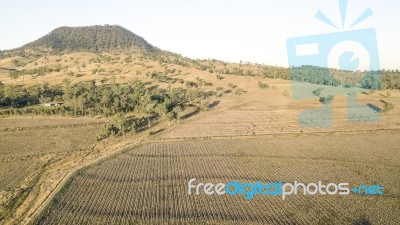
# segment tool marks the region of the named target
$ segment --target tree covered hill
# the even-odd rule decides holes
[[[117,52],[130,52],[134,51],[147,52],[154,52],[160,50],[148,43],[145,39],[122,27],[115,25],[106,25],[102,26],[96,25],[97,26],[79,27],[61,27],[54,30],[41,38],[22,47],[22,49],[30,49],[39,48],[50,49],[59,52]]]

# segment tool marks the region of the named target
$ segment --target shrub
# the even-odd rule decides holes
[[[330,95],[326,97],[320,97],[320,100],[319,101],[324,104],[329,104],[333,101],[334,97],[335,96]]]
[[[140,119],[133,117],[125,117],[124,115],[120,114],[115,116],[112,120],[104,126],[100,134],[97,138],[99,141],[107,138],[111,136],[121,136],[129,132],[136,133],[137,131],[143,123],[142,119]]]
[[[268,89],[269,87],[270,86],[266,83],[264,83],[260,81],[258,83],[259,88],[264,89]]]
[[[224,78],[224,77],[218,74],[217,76],[216,74],[216,78],[219,80],[225,79]]]
[[[385,103],[384,107],[383,112],[386,113],[394,109],[394,108],[393,104],[389,103],[390,102],[385,102]]]
[[[235,90],[235,94],[239,96],[244,93],[246,93],[246,91],[240,88],[238,88]]]
[[[233,89],[235,89],[237,86],[231,83],[229,83],[228,86]]]
[[[315,96],[320,97],[322,90],[321,88],[314,90],[313,93]]]

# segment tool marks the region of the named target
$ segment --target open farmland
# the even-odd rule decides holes
[[[40,190],[37,189],[38,182],[45,172],[66,162],[80,158],[92,151],[93,151],[93,146],[96,142],[96,137],[104,121],[97,119],[82,118],[44,117],[7,117],[0,119],[0,136],[1,134],[0,149],[1,154],[0,161],[0,220],[10,216],[11,213],[24,202],[28,207],[29,201],[25,199],[30,195],[38,196],[40,192],[49,188],[50,192],[51,187],[44,187]],[[59,170],[52,175],[56,176],[60,176],[60,167]]]
[[[347,114],[347,103],[346,96],[339,96],[334,100],[333,107],[333,119],[329,117],[321,118],[321,120],[332,119],[332,127],[328,128],[314,127],[305,127],[299,126],[299,113],[305,110],[321,108],[321,103],[316,99],[296,101],[282,95],[282,90],[291,90],[282,84],[278,84],[278,90],[266,90],[261,91],[250,86],[251,82],[247,81],[249,93],[245,96],[241,97],[242,101],[236,104],[232,104],[220,111],[211,113],[200,118],[189,121],[176,129],[163,136],[164,139],[183,139],[212,138],[219,137],[223,138],[243,136],[257,136],[308,133],[316,133],[358,131],[382,130],[393,129],[400,129],[400,108],[396,107],[388,113],[382,114],[378,122],[364,122],[352,123],[348,121]],[[400,92],[394,92],[390,98],[386,97],[381,93],[368,94],[359,94],[359,104],[363,103],[365,104],[370,103],[382,109],[384,108],[383,102],[387,101],[400,106]]]
[[[105,122],[98,122],[98,121],[86,124],[85,123],[71,124],[66,123],[53,126],[51,124],[51,119],[49,118],[49,122],[42,121],[42,126],[38,124],[36,128],[35,122],[24,127],[19,127],[18,119],[15,120],[16,124],[12,127],[1,132],[2,140],[1,147],[3,160],[13,157],[19,157],[32,158],[44,156],[49,154],[66,153],[88,149],[92,144],[96,142],[96,135],[99,131],[99,127]]]
[[[2,130],[0,131],[1,137],[0,147],[1,151],[1,178],[0,190],[4,190],[11,189],[24,178],[38,169],[40,165],[44,164],[57,156],[69,155],[77,151],[89,150],[96,140],[96,135],[102,122],[91,119],[76,120],[67,118],[2,118],[0,122]]]
[[[288,224],[351,224],[361,219],[376,224],[400,224],[399,186],[400,174],[399,131],[325,135],[309,135],[255,138],[227,140],[226,139],[155,143],[130,150],[78,172],[59,193],[35,224],[162,224]],[[245,201],[245,196],[187,195],[187,182],[194,177],[203,182],[255,181],[260,180],[267,182],[281,180],[288,182],[298,181],[303,182],[348,182],[352,185],[371,184],[379,183],[386,187],[384,196],[357,196],[353,194],[346,196],[290,196],[284,201],[279,196],[256,196],[250,201]]]
[[[277,89],[260,90],[253,87],[257,84],[253,79],[241,78],[241,85],[248,90],[247,94],[223,97],[218,107],[181,123],[157,137],[151,144],[136,148],[132,147],[122,153],[76,172],[36,219],[35,224],[136,224],[355,224],[360,221],[375,224],[400,224],[399,188],[400,148],[399,111],[398,106],[388,113],[383,114],[380,123],[350,123],[346,121],[345,98],[337,97],[334,103],[334,123],[332,128],[306,128],[298,126],[298,114],[301,110],[320,107],[317,99],[297,102],[282,93],[287,87],[287,83],[276,81]],[[188,196],[187,183],[194,176],[200,182],[230,182],[236,180],[247,182],[257,181],[270,182],[281,180],[287,182],[297,181],[306,183],[315,182],[335,183],[348,182],[353,186],[379,184],[385,186],[385,194],[381,196],[358,196],[354,194],[347,196],[290,196],[284,201],[278,196],[256,196],[250,201],[245,200],[245,196],[204,196]],[[370,102],[382,108],[381,99],[399,105],[399,92],[392,92],[391,97],[386,97],[379,92],[360,95],[359,102]],[[269,99],[263,98],[268,93]]]

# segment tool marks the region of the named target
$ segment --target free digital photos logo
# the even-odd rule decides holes
[[[210,196],[211,195],[228,195],[232,196],[235,195],[244,196],[246,200],[250,200],[257,195],[262,196],[281,196],[282,200],[285,200],[288,196],[297,195],[311,196],[320,195],[339,195],[344,196],[349,195],[352,193],[357,195],[372,196],[384,195],[384,188],[380,184],[376,185],[360,185],[351,187],[348,182],[336,183],[328,183],[326,184],[321,181],[315,183],[289,182],[278,181],[276,182],[264,182],[260,181],[252,182],[241,182],[237,180],[227,183],[219,183],[215,184],[211,183],[198,181],[195,177],[189,180],[187,185],[188,195],[195,195],[197,196],[203,194]]]
[[[321,104],[321,108],[315,109],[309,109],[300,113],[299,118],[299,125],[303,127],[332,127],[333,121],[333,111],[332,102],[334,97],[340,95],[347,95],[347,118],[348,122],[380,122],[380,109],[372,104],[357,104],[357,95],[362,92],[367,92],[373,90],[377,90],[382,88],[382,78],[380,72],[380,64],[376,33],[375,29],[345,30],[348,0],[339,0],[340,13],[342,22],[340,27],[336,25],[321,11],[317,11],[316,18],[328,25],[334,28],[343,31],[333,33],[291,38],[287,40],[287,48],[292,84],[292,97],[298,100],[302,100],[319,97]],[[372,10],[368,7],[347,29],[351,29],[373,15]]]

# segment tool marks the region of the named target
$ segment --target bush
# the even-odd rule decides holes
[[[217,76],[216,74],[216,78],[219,80],[225,79],[224,78],[224,77],[218,74]]]
[[[393,104],[389,103],[390,102],[385,102],[385,103],[384,107],[383,112],[386,113],[394,109],[394,108]]]
[[[246,93],[246,91],[240,88],[238,88],[235,90],[235,94],[239,96],[244,93]]]
[[[330,95],[326,97],[320,97],[320,100],[319,101],[324,104],[329,104],[333,101],[334,97],[335,96]]]
[[[231,83],[229,83],[228,86],[233,89],[235,89],[237,86]]]
[[[259,88],[264,89],[268,89],[269,87],[270,86],[266,83],[264,83],[260,81],[258,83]]]
[[[200,110],[203,111],[208,111],[210,109],[210,105],[208,101],[202,101],[199,105]]]
[[[124,115],[120,114],[116,116],[112,119],[111,121],[104,126],[100,134],[97,138],[99,141],[107,138],[111,136],[120,136],[124,135],[129,132],[136,133],[143,123],[142,119],[140,119],[133,117],[125,117]]]
[[[322,90],[321,88],[314,90],[313,93],[315,96],[320,97]]]

